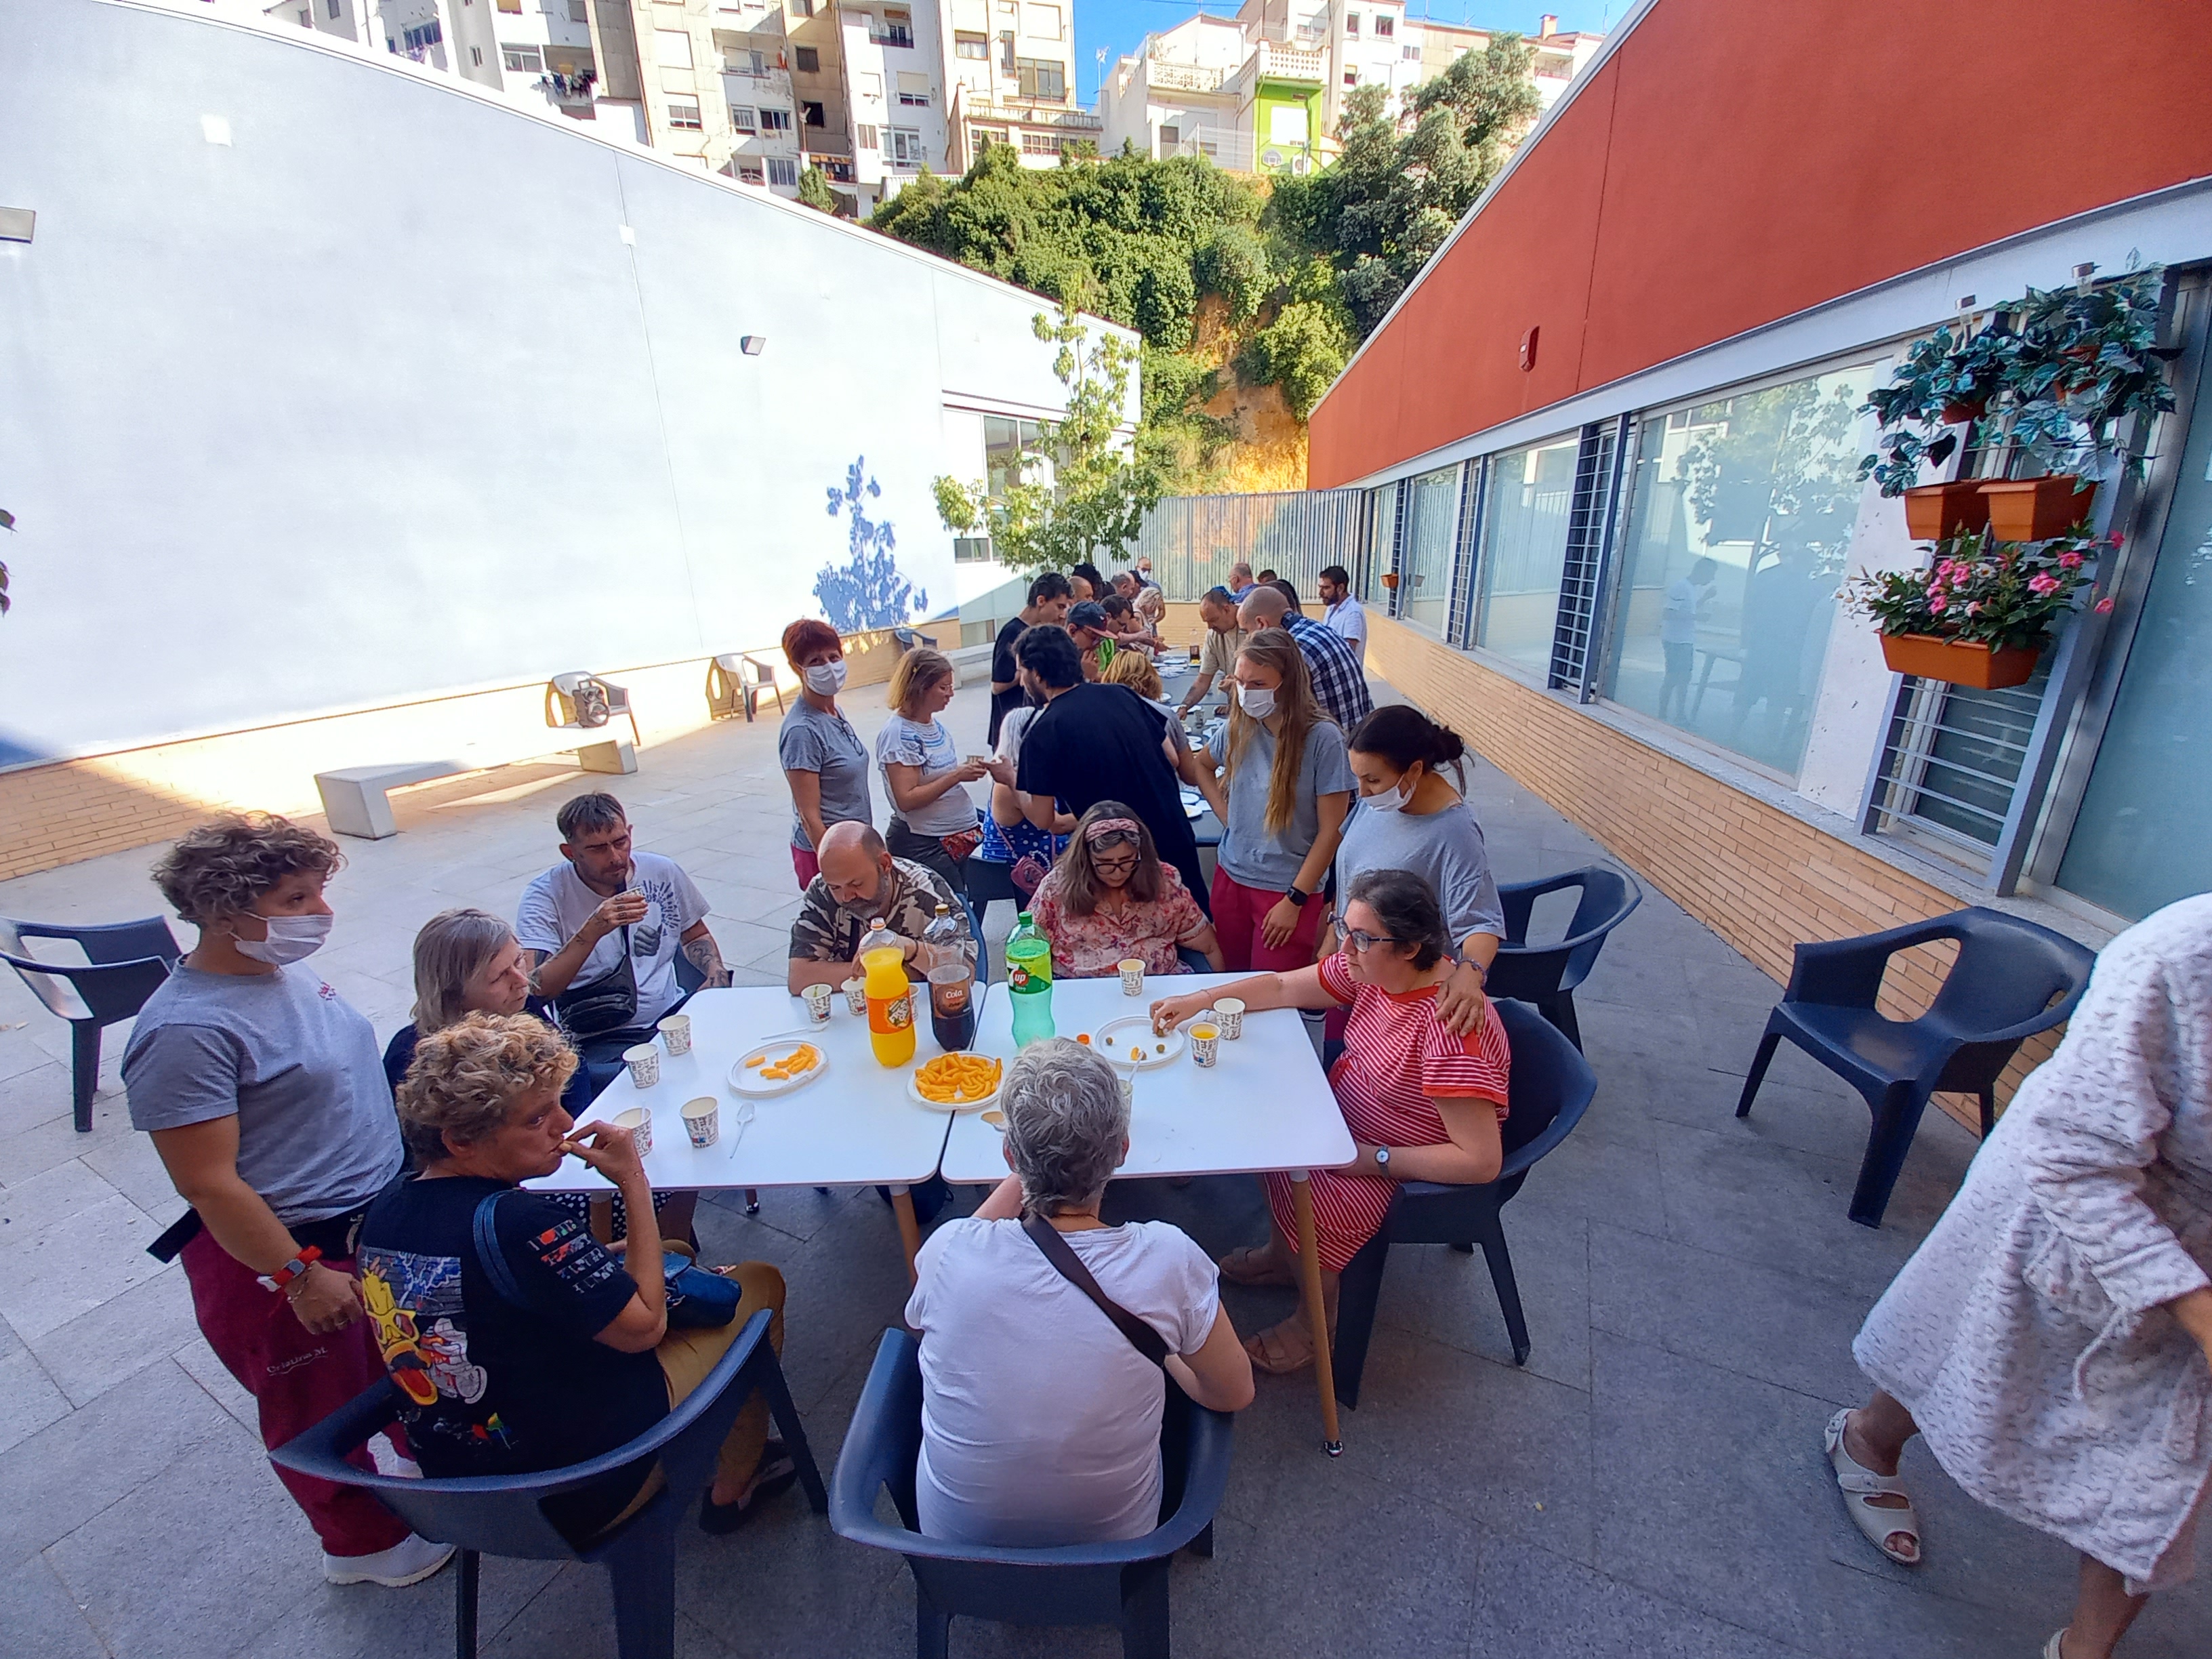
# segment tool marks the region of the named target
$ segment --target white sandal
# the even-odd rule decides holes
[[[2042,1652],[2042,1659],[2063,1659],[2062,1644],[2067,1629],[2062,1629],[2051,1636]]]
[[[1901,1566],[1918,1565],[1921,1557],[1917,1518],[1902,1483],[1897,1477],[1881,1475],[1858,1463],[1844,1448],[1844,1434],[1850,1411],[1847,1407],[1833,1415],[1825,1431],[1825,1448],[1850,1518],[1869,1540],[1889,1559]],[[1903,1508],[1887,1507],[1867,1501],[1878,1494],[1907,1498]],[[1912,1540],[1912,1553],[1907,1556],[1893,1548],[1888,1540],[1900,1533]]]

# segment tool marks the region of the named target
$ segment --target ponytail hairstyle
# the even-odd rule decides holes
[[[1238,656],[1276,671],[1281,678],[1276,702],[1282,723],[1276,739],[1264,825],[1269,835],[1280,835],[1295,822],[1299,782],[1307,739],[1312,727],[1330,719],[1316,701],[1305,661],[1290,634],[1278,626],[1256,630],[1242,646]],[[1246,713],[1240,696],[1232,698],[1225,771],[1231,780],[1260,723]]]
[[[1395,704],[1376,708],[1359,725],[1347,744],[1349,750],[1380,757],[1402,775],[1416,762],[1423,763],[1432,775],[1447,763],[1459,769],[1463,793],[1465,742],[1455,732],[1408,704]]]

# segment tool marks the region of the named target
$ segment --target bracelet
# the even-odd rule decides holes
[[[301,1278],[310,1266],[321,1259],[322,1254],[319,1247],[310,1245],[301,1250],[298,1255],[271,1275],[258,1275],[258,1282],[265,1289],[273,1291],[280,1291]]]

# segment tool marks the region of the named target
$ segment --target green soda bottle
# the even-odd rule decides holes
[[[1018,1050],[1033,1042],[1056,1035],[1051,1008],[1052,968],[1050,939],[1036,924],[1030,911],[1020,912],[1017,926],[1004,947],[1012,1009],[1012,1037]]]

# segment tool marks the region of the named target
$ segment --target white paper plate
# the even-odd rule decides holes
[[[929,1099],[919,1091],[917,1078],[919,1066],[908,1074],[908,1092],[911,1100],[927,1109],[949,1114],[957,1114],[977,1110],[995,1103],[1003,1087],[1005,1060],[1000,1056],[980,1054],[980,1051],[968,1051],[986,1059],[1000,1059],[1001,1065],[1000,1086],[987,1096],[956,1103],[939,1102]]]
[[[811,1032],[788,1032],[746,1050],[731,1069],[727,1085],[734,1094],[752,1098],[770,1098],[794,1091],[814,1081],[827,1069],[830,1059],[817,1034]],[[763,1079],[760,1075],[763,1066],[748,1066],[746,1062],[757,1056],[764,1056],[768,1064],[788,1055],[802,1043],[811,1044],[822,1057],[816,1066],[796,1076],[781,1079]]]
[[[1157,1036],[1153,1033],[1149,1015],[1135,1015],[1113,1020],[1092,1033],[1091,1047],[1119,1066],[1144,1069],[1170,1065],[1182,1057],[1188,1048],[1188,1037],[1181,1030]],[[1133,1055],[1130,1044],[1137,1043],[1139,1052]]]

